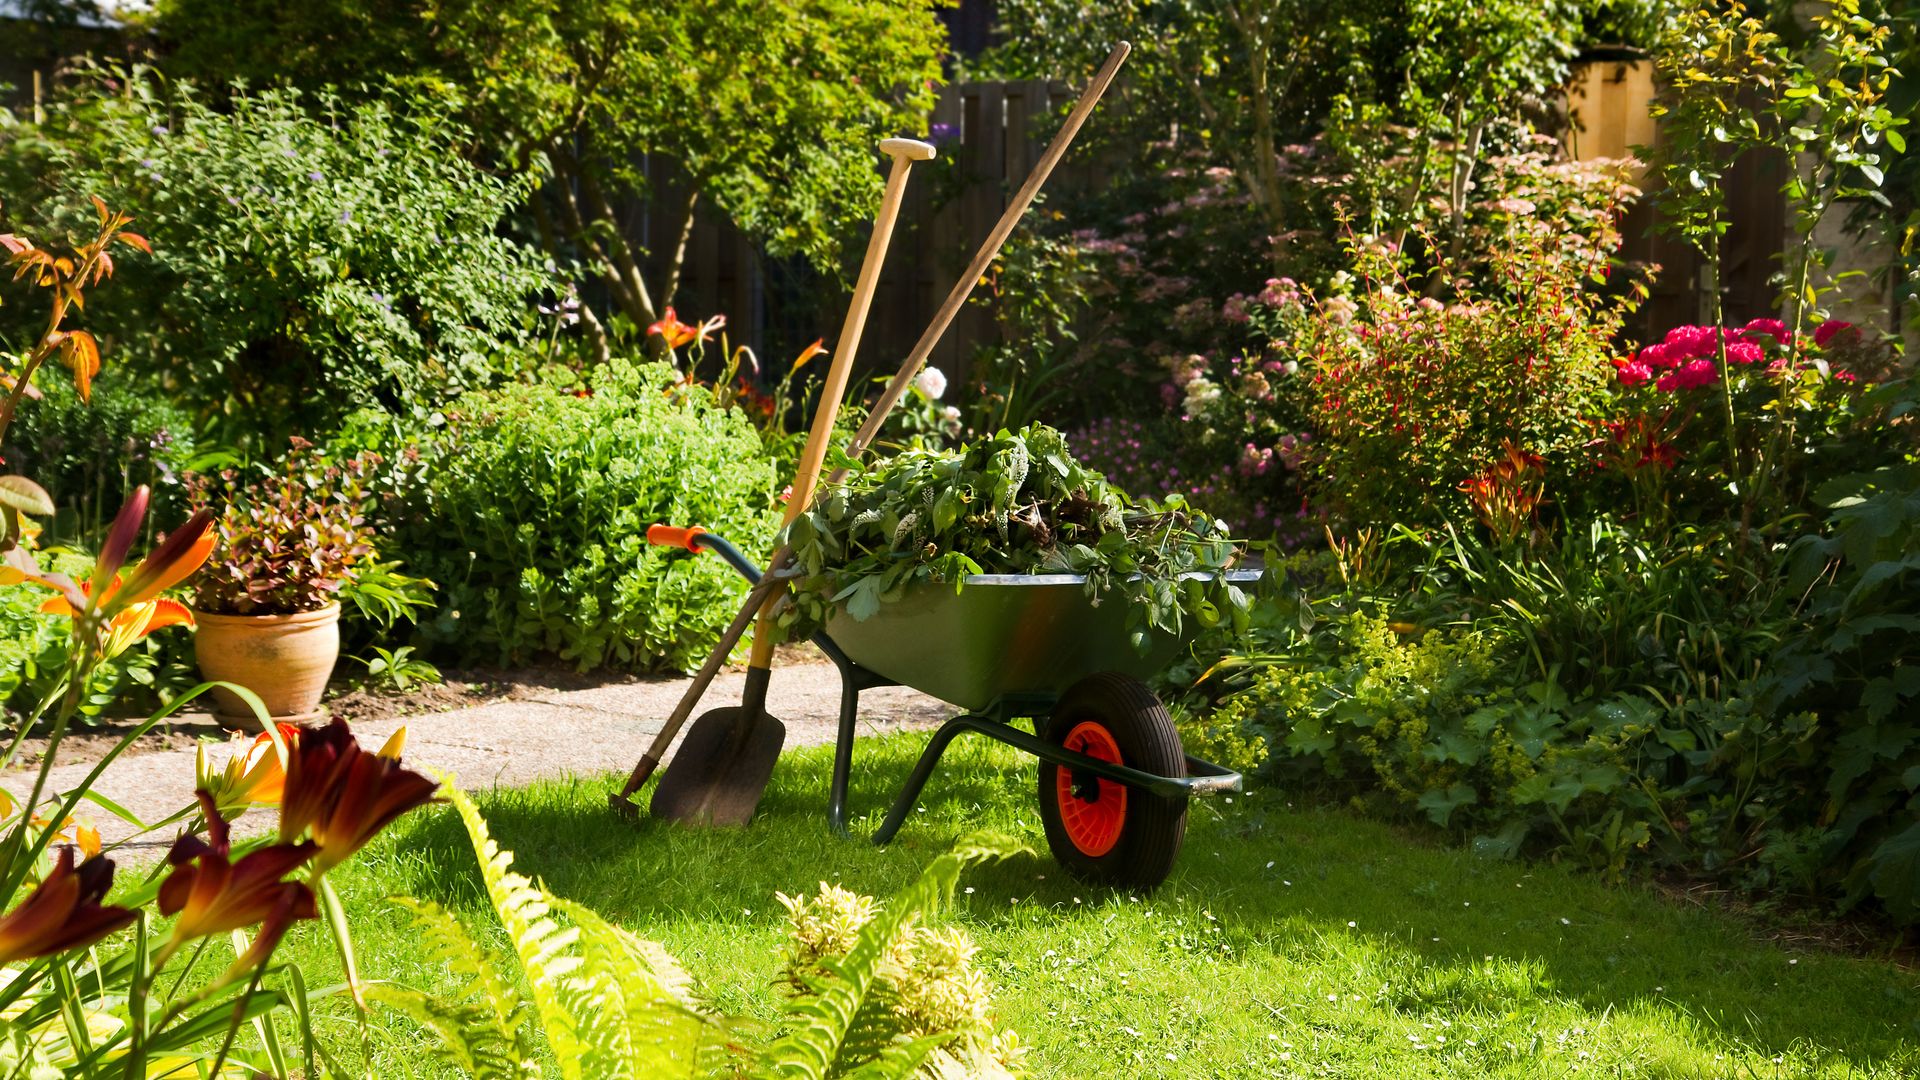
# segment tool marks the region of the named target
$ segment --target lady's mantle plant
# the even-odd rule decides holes
[[[791,523],[787,538],[804,573],[780,622],[789,637],[807,637],[840,602],[855,619],[865,619],[918,584],[960,584],[967,575],[987,573],[1083,573],[1095,602],[1116,589],[1127,603],[1136,644],[1143,644],[1148,628],[1177,632],[1189,615],[1210,626],[1227,617],[1243,620],[1248,598],[1220,575],[1241,552],[1221,521],[1193,510],[1176,494],[1163,505],[1137,502],[1073,459],[1061,433],[1037,423],[1015,433],[1004,432],[956,451],[911,449],[822,493],[810,512]]]

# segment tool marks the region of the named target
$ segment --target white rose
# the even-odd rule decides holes
[[[930,400],[938,400],[943,396],[948,384],[947,378],[942,371],[937,368],[929,366],[922,369],[914,380],[914,388]]]
[[[1190,416],[1198,416],[1221,397],[1221,389],[1203,377],[1195,379],[1187,384],[1183,403],[1186,413]]]

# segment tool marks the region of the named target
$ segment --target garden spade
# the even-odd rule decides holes
[[[779,591],[766,591],[761,602],[741,705],[712,710],[697,719],[654,793],[649,807],[654,817],[685,822],[718,825],[745,825],[752,817],[784,743],[785,725],[764,710],[773,650],[772,610]],[[881,151],[893,159],[882,201],[790,493],[784,518],[787,525],[808,509],[818,481],[913,162],[933,158],[936,148],[924,142],[899,138],[881,141]],[[661,732],[649,754],[656,762],[674,733],[671,725]]]

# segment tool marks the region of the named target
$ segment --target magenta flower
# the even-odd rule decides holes
[[[1829,320],[1816,328],[1813,335],[1816,346],[1824,348],[1834,338],[1843,332],[1853,330],[1857,336],[1857,331],[1850,322],[1835,320]]]
[[[1781,320],[1769,318],[1758,318],[1751,321],[1741,328],[1740,335],[1749,338],[1760,336],[1772,337],[1778,344],[1785,346],[1789,341],[1792,334]]]
[[[1658,391],[1673,392],[1709,385],[1717,379],[1718,373],[1713,360],[1704,357],[1692,360],[1660,377],[1655,384]]]
[[[1726,347],[1726,354],[1729,361],[1733,363],[1744,364],[1756,363],[1764,357],[1760,346],[1748,341],[1729,343]]]
[[[1653,378],[1653,369],[1644,359],[1645,353],[1659,346],[1654,346],[1642,351],[1642,358],[1627,360],[1615,360],[1614,364],[1620,383],[1625,386],[1633,386],[1643,384]]]

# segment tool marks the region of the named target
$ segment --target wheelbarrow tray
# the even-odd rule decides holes
[[[1115,589],[1103,592],[1097,605],[1086,589],[1084,574],[1006,575],[968,575],[959,586],[929,583],[917,585],[864,620],[856,619],[841,606],[828,617],[825,633],[852,661],[873,673],[973,712],[1006,697],[1056,698],[1086,676],[1113,670],[1145,680],[1165,669],[1181,648],[1184,636],[1149,627],[1144,651],[1133,645],[1127,620],[1129,601]],[[1226,571],[1228,581],[1244,585],[1260,578],[1259,570]]]

